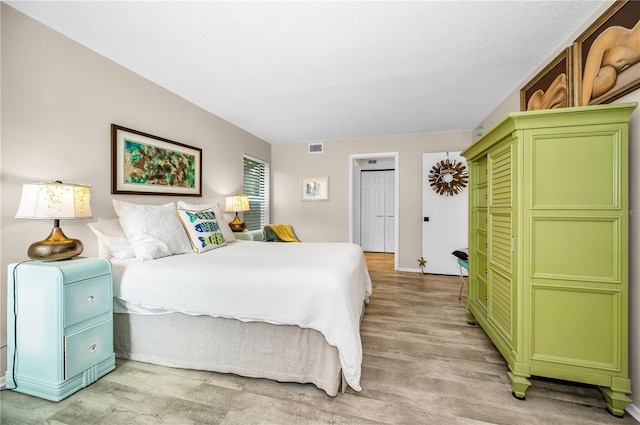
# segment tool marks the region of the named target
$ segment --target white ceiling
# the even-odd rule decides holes
[[[310,1],[251,2],[245,1],[5,1],[11,6],[156,83],[272,144],[447,131],[471,130],[508,95],[522,86],[526,77],[566,40],[602,4],[604,0],[526,1],[475,1],[344,1],[338,2]]]

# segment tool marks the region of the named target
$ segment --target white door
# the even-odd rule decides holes
[[[395,173],[392,169],[391,171],[385,171],[385,184],[384,188],[385,194],[385,237],[384,252],[395,252],[395,177]]]
[[[394,171],[361,171],[361,245],[364,251],[377,252],[394,252],[395,239],[394,230]]]
[[[444,196],[434,191],[429,181],[429,175],[433,166],[447,159],[461,162],[466,166],[466,159],[460,156],[458,152],[442,152],[440,153],[423,153],[423,170],[422,175],[423,197],[422,210],[423,214],[422,231],[422,257],[427,261],[424,269],[424,273],[458,275],[460,271],[457,260],[451,253],[457,249],[468,247],[468,186],[459,193],[452,196]]]

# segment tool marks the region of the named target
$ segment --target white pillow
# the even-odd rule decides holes
[[[193,210],[201,210],[212,209],[214,212],[218,221],[221,231],[225,239],[226,243],[234,242],[236,239],[234,234],[223,215],[223,213],[220,208],[218,204],[192,204],[181,201],[178,201],[177,206],[178,209]]]
[[[97,222],[91,223],[87,223],[88,227],[92,230],[99,240],[106,248],[110,256],[115,259],[121,259],[134,258],[135,256],[134,250],[123,231],[117,218],[111,219],[101,219]]]
[[[178,214],[196,252],[200,253],[214,249],[225,245],[226,241],[221,231],[220,226],[213,209],[199,210],[188,210],[178,209]]]
[[[159,258],[171,255],[193,252],[189,239],[182,226],[174,202],[158,206],[137,204],[115,200],[113,200],[114,209],[119,218],[119,222],[133,249],[137,258],[144,260]]]

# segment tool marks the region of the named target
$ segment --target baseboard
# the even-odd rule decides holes
[[[629,404],[625,409],[625,411],[637,421],[640,423],[640,408],[634,404]]]
[[[403,272],[422,273],[422,270],[418,268],[399,268],[398,271]],[[424,273],[425,275],[440,276],[453,276],[458,277],[461,275],[457,274],[454,274],[450,275],[450,274],[430,273]],[[468,277],[466,274],[464,277]]]
[[[398,271],[403,272],[408,272],[421,273],[421,270],[416,268],[417,269],[411,268],[399,268]]]

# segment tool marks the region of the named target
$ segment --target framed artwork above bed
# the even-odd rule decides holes
[[[112,158],[111,175],[111,194],[142,194],[155,195],[202,196],[202,149],[155,136],[135,130],[112,124],[111,129],[111,154]]]

